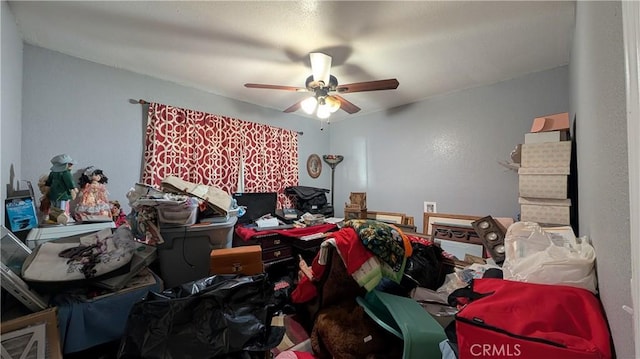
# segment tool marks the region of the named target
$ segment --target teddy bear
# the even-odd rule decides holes
[[[384,329],[368,316],[362,307],[357,303],[356,298],[366,293],[347,272],[346,268],[337,250],[333,250],[328,265],[329,267],[323,275],[318,292],[318,301],[314,304],[318,308],[310,335],[311,346],[315,356],[321,359],[329,358],[348,359],[375,358],[382,359],[401,358],[403,353],[403,341]]]
[[[310,337],[311,345],[315,355],[321,359],[327,358],[354,359],[389,359],[402,358],[403,352],[403,344],[402,340],[388,332],[371,319],[361,306],[354,301],[347,300],[339,304],[320,310],[317,317]]]

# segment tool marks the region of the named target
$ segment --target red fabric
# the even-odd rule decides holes
[[[581,358],[606,359],[611,358],[610,336],[600,301],[588,290],[569,286],[536,284],[498,279],[474,279],[472,286],[474,292],[490,294],[466,305],[456,316],[456,330],[458,341],[460,359],[475,358],[515,357],[520,358],[561,358],[576,359]]]
[[[330,235],[335,239],[337,248],[345,264],[348,273],[352,274],[362,266],[369,258],[373,257],[373,253],[364,247],[354,228],[346,227]]]
[[[343,228],[329,236],[335,239],[336,246],[344,263],[348,273],[352,274],[362,266],[369,258],[373,257],[373,253],[366,249],[353,228]],[[323,277],[326,266],[319,263],[319,252],[312,262],[311,268],[313,275],[314,281],[309,280],[304,274],[296,287],[292,292],[291,297],[293,303],[304,303],[314,298],[317,294],[317,289],[314,282]]]
[[[434,243],[432,240],[424,238],[409,234],[405,233],[406,237],[408,238],[411,243],[419,243],[428,246],[433,245]]]
[[[244,175],[244,192],[277,192],[279,208],[293,207],[291,200],[284,193],[284,188],[298,184],[298,165],[297,132],[212,114],[155,103],[150,103],[148,111],[148,120],[146,129],[142,183],[157,187],[166,176],[173,175],[193,183],[203,184],[217,187],[228,193],[236,192],[241,168]]]
[[[253,228],[249,228],[245,226],[236,226],[235,231],[239,238],[245,241],[249,241],[256,236],[277,233],[289,237],[299,238],[300,237],[313,234],[329,232],[337,227],[335,224],[322,224],[313,226],[301,228],[280,229],[257,231]]]
[[[317,296],[317,289],[312,281],[307,277],[303,275],[300,280],[298,284],[294,289],[290,295],[292,303],[303,303],[307,302],[311,300]]]
[[[293,351],[289,350],[291,351],[286,351],[279,354],[274,358],[276,359],[313,359],[318,358],[313,355],[314,354],[307,352]]]
[[[316,358],[312,353],[306,352],[294,351],[298,359],[312,359]]]
[[[300,275],[300,280],[298,284],[291,293],[291,297],[292,303],[299,304],[307,302],[311,300],[317,296],[317,290],[316,286],[314,282],[318,281],[319,279],[323,277],[326,266],[322,265],[318,262],[319,256],[317,253],[311,265],[311,269],[313,276],[313,280],[308,278],[306,275]]]

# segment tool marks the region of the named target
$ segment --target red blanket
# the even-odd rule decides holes
[[[302,228],[280,229],[256,231],[254,228],[250,228],[243,226],[238,226],[235,228],[235,232],[242,240],[247,241],[251,240],[254,236],[278,233],[285,236],[299,238],[303,236],[319,233],[324,233],[333,230],[337,227],[335,224],[321,224],[319,225],[311,226]]]

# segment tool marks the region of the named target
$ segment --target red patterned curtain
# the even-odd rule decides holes
[[[163,178],[173,175],[190,182],[215,186],[229,193],[236,192],[241,166],[244,174],[244,192],[277,192],[280,207],[291,207],[292,205],[284,194],[284,188],[298,184],[297,132],[202,112],[178,108],[152,102],[149,106],[146,132],[142,183],[154,186],[159,186]]]
[[[261,124],[242,121],[244,174],[244,192],[278,192],[278,202],[281,208],[294,207],[284,192],[285,187],[298,185],[298,167],[297,134],[292,131]]]

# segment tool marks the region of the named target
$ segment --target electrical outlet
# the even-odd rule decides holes
[[[431,202],[425,201],[424,204],[424,213],[435,213],[437,212],[436,207],[436,202]]]

